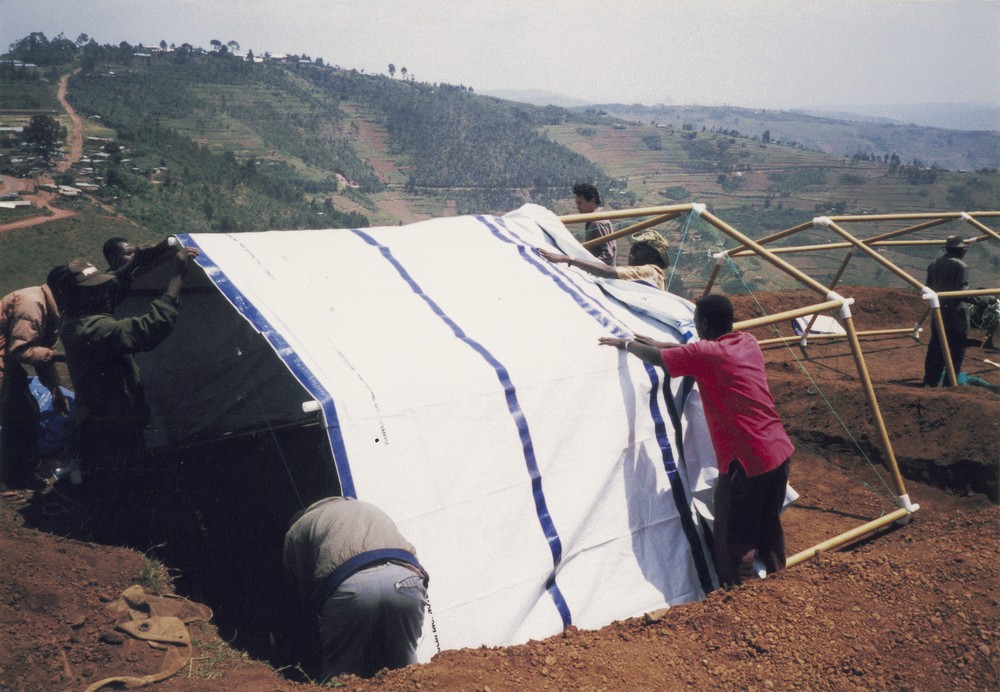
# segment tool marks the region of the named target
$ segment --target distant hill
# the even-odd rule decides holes
[[[572,183],[585,180],[597,183],[607,208],[623,208],[701,202],[752,238],[794,226],[821,214],[996,210],[1000,194],[998,135],[904,125],[830,119],[806,114],[731,108],[607,105],[572,109],[507,100],[446,83],[430,84],[334,67],[294,57],[253,62],[225,52],[189,47],[149,54],[127,44],[79,47],[57,38],[59,60],[30,71],[0,62],[0,127],[0,173],[29,179],[44,172],[13,131],[37,113],[53,114],[69,130],[70,119],[52,110],[58,77],[71,73],[67,99],[83,118],[84,158],[55,180],[87,189],[73,204],[78,216],[0,234],[0,290],[37,281],[62,247],[92,258],[109,235],[121,234],[141,241],[175,233],[393,225],[455,214],[504,213],[531,201],[563,214],[573,212]],[[695,280],[714,266],[708,253],[687,250],[678,253],[678,270]],[[750,277],[757,287],[781,287],[786,278],[758,264]],[[703,224],[694,224],[690,239],[717,249],[726,242]],[[997,272],[1000,252],[986,243],[973,271]],[[897,252],[900,265],[923,271],[930,253],[926,250]],[[859,261],[848,278],[856,284],[890,280]],[[0,210],[0,225],[40,210]],[[833,272],[841,259],[831,256],[812,269]],[[820,232],[806,242],[828,242]]]
[[[537,89],[498,89],[496,90],[480,90],[478,93],[506,100],[540,106],[556,106],[566,108],[583,107],[591,105],[591,101],[570,97],[560,94]]]
[[[690,124],[696,129],[737,131],[741,134],[761,138],[766,131],[770,140],[793,144],[816,151],[851,156],[859,155],[883,157],[895,154],[905,163],[918,161],[925,165],[954,170],[972,170],[1000,168],[1000,132],[964,131],[897,123],[837,119],[793,111],[774,111],[727,107],[675,106],[649,106],[614,104],[602,104],[595,107],[613,116],[645,123],[669,124],[677,128]]]
[[[988,104],[927,103],[928,104],[866,105],[845,105],[794,109],[803,113],[828,118],[844,120],[866,120],[885,123],[906,124],[957,130],[1000,132],[1000,107]]]

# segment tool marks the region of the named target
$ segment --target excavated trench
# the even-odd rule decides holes
[[[152,537],[156,556],[176,574],[175,587],[178,593],[211,606],[221,636],[253,657],[264,660],[296,679],[304,671],[314,680],[319,672],[310,668],[318,661],[315,616],[301,606],[282,570],[282,546],[289,519],[298,510],[323,497],[340,493],[322,428],[313,426],[216,442],[187,450],[177,471],[172,492],[166,493],[163,519]]]
[[[220,634],[232,647],[273,666],[291,680],[317,679],[318,646],[314,615],[302,608],[283,573],[281,563],[283,538],[289,518],[299,509],[339,490],[323,429],[315,425],[224,439],[155,456],[153,467],[139,474],[117,501],[101,504],[103,534],[95,535],[86,511],[54,514],[28,509],[24,514],[27,524],[42,530],[94,542],[125,545],[144,551],[169,567],[176,593],[211,607]],[[962,454],[921,454],[919,444],[906,445],[906,435],[897,446],[897,458],[905,478],[923,481],[958,493],[981,492],[997,503],[997,465],[968,462]],[[879,447],[863,433],[856,442],[818,426],[791,426],[799,445],[823,457],[838,456],[862,467],[861,456],[850,451],[860,442],[867,456],[885,471]],[[976,458],[989,458],[988,452],[976,451]],[[82,507],[87,501],[86,494],[78,499]],[[780,400],[783,386],[775,387]]]
[[[340,493],[323,430],[315,425],[225,439],[153,456],[152,462],[113,498],[96,492],[86,476],[80,486],[62,480],[45,499],[33,503],[23,511],[26,525],[51,533],[90,542],[128,546],[143,552],[167,566],[176,593],[212,608],[219,633],[231,646],[284,671],[289,678],[304,681],[318,677],[315,616],[303,610],[282,571],[282,541],[291,515],[321,497]],[[66,511],[52,512],[52,506],[62,506]]]

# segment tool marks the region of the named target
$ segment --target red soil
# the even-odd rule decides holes
[[[911,499],[922,506],[907,526],[894,526],[760,581],[667,611],[658,621],[628,620],[594,631],[569,630],[561,635],[508,648],[446,651],[427,664],[385,673],[371,680],[341,679],[351,689],[769,689],[998,689],[997,651],[1000,646],[998,509],[983,492],[996,497],[1000,370],[982,360],[998,356],[971,346],[963,371],[982,378],[986,385],[930,390],[918,388],[925,346],[905,337],[862,337],[866,363]],[[108,675],[155,673],[159,654],[137,640],[103,637],[113,624],[104,607],[140,574],[144,557],[132,550],[62,538],[23,526],[26,505],[4,500],[0,510],[0,689],[80,689]],[[791,554],[894,509],[894,490],[853,359],[843,342],[810,344],[802,373],[799,346],[766,348],[772,391],[797,448],[791,481],[802,496],[784,516]],[[191,626],[195,646],[193,662],[158,687],[170,690],[299,690],[288,671],[276,671],[227,646],[210,623]],[[845,287],[839,292],[858,299],[852,310],[857,328],[912,327],[924,306],[912,292]],[[770,313],[815,302],[807,292],[794,291],[757,295]],[[753,316],[750,299],[736,299],[739,317]],[[59,512],[61,505],[36,496],[30,502]]]

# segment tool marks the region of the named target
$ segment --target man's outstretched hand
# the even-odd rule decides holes
[[[189,248],[185,247],[178,251],[175,257],[174,271],[176,276],[183,276],[186,274],[189,259],[200,255],[200,251],[196,248]]]

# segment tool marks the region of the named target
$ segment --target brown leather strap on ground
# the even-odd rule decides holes
[[[165,651],[161,671],[145,676],[118,676],[106,678],[90,685],[85,692],[94,692],[106,686],[113,684],[125,689],[135,689],[163,680],[175,674],[189,661],[192,655],[191,639],[185,623],[210,620],[213,612],[206,606],[176,597],[159,597],[146,594],[141,586],[136,585],[125,590],[119,599],[109,605],[109,609],[116,614],[116,628],[137,639],[145,640],[151,646]]]

